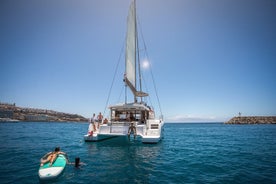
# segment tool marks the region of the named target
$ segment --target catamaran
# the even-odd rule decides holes
[[[125,102],[120,104],[112,105],[109,107],[110,111],[109,120],[100,121],[98,126],[91,125],[96,122],[92,122],[90,126],[89,131],[84,137],[84,141],[98,141],[107,139],[115,137],[128,137],[133,136],[135,139],[140,140],[144,143],[158,143],[162,138],[162,132],[164,123],[162,113],[159,118],[155,118],[155,113],[152,107],[148,106],[143,100],[143,98],[147,97],[148,93],[142,91],[141,82],[141,78],[139,56],[138,42],[136,10],[136,4],[135,0],[133,0],[130,5],[127,22],[127,34],[126,38],[125,59],[125,69],[124,80],[125,86],[129,88],[132,93],[134,97],[133,102],[128,103],[125,99]],[[140,88],[137,89],[138,78],[139,77]]]

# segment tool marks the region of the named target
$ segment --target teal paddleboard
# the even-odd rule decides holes
[[[62,173],[66,166],[67,162],[67,160],[65,156],[61,154],[59,154],[54,163],[50,167],[50,162],[46,163],[42,166],[41,165],[38,172],[40,180],[41,179],[52,179],[57,177]]]

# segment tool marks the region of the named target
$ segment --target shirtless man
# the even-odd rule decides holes
[[[99,126],[102,122],[103,116],[101,113],[102,112],[100,112],[97,117],[98,124],[97,128],[99,128]]]
[[[134,135],[134,138],[136,138],[136,127],[135,127],[133,122],[131,122],[131,125],[129,127],[128,134],[128,138],[129,138],[131,133],[135,134]]]

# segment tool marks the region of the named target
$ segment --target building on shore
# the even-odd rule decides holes
[[[0,110],[0,118],[6,118],[13,119],[14,113],[15,112],[11,110],[1,109]]]
[[[87,122],[88,120],[82,116],[76,114],[72,114],[54,111],[52,110],[43,109],[31,108],[17,107],[14,102],[14,104],[4,103],[0,103],[0,119],[2,119],[2,121],[7,121],[8,119],[12,120],[25,121],[40,121],[38,122],[45,121],[43,122],[52,121],[50,122],[57,121],[68,122],[72,121],[77,122]]]
[[[26,121],[49,121],[49,119],[47,115],[26,115],[25,118]]]

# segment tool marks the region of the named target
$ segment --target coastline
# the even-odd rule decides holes
[[[80,115],[54,111],[53,110],[41,109],[33,108],[19,107],[14,104],[2,103],[0,103],[0,122],[19,122],[17,121],[29,122],[33,121],[40,122],[86,122],[89,120],[88,119]]]
[[[237,116],[239,117],[234,117],[229,120],[230,121],[225,122],[225,124],[276,124],[276,116]]]

